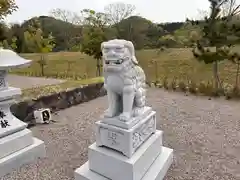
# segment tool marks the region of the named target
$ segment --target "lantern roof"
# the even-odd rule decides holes
[[[28,60],[21,57],[16,53],[13,51],[9,49],[3,49],[1,46],[0,48],[0,70],[3,70],[17,67],[21,67],[25,66],[23,67],[30,65],[30,64],[32,61],[33,60]]]

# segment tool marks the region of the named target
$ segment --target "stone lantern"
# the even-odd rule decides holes
[[[8,70],[12,68],[16,68],[25,67],[31,64],[31,60],[27,60],[21,57],[11,50],[7,49],[0,48],[0,178],[9,173],[15,169],[18,168],[24,164],[32,162],[36,158],[45,156],[45,147],[43,141],[33,137],[31,131],[27,128],[27,124],[23,122],[17,118],[12,114],[10,110],[10,106],[15,103],[15,98],[21,95],[21,90],[22,89],[8,86],[6,78]]]

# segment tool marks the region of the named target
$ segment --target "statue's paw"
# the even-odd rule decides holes
[[[104,113],[104,117],[109,118],[116,116],[115,115],[112,111],[108,109],[108,111],[107,109]]]
[[[129,113],[124,113],[126,112],[123,113],[119,115],[119,119],[120,121],[124,121],[125,122],[130,120],[131,116],[131,114]]]

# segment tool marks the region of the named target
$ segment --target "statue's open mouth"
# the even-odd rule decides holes
[[[123,63],[123,60],[121,59],[117,60],[105,60],[105,64],[110,65],[118,65]]]

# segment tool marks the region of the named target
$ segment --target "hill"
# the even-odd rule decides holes
[[[139,16],[132,16],[123,20],[117,25],[120,29],[119,34],[121,38],[133,41],[136,47],[136,49],[140,49],[146,46],[151,48],[156,46],[158,39],[164,34],[173,32],[179,28],[185,23],[181,22],[177,23],[153,24],[150,20]],[[57,46],[55,47],[54,51],[58,51],[69,50],[73,44],[79,43],[81,41],[81,37],[82,27],[51,17],[47,16],[40,16],[36,18],[40,23],[44,34],[46,35],[50,33],[55,37],[56,42]],[[24,29],[28,26],[32,19],[30,19],[26,21],[20,26]]]
[[[81,28],[80,26],[76,26],[70,23],[47,16],[41,16],[36,18],[40,24],[44,34],[46,35],[50,33],[55,37],[55,40],[57,45],[55,49],[55,51],[58,51],[67,50],[71,47],[71,43],[74,43],[70,40],[74,39],[76,40],[81,34]],[[22,27],[23,29],[27,27],[31,21],[33,19],[29,19],[22,24]]]

